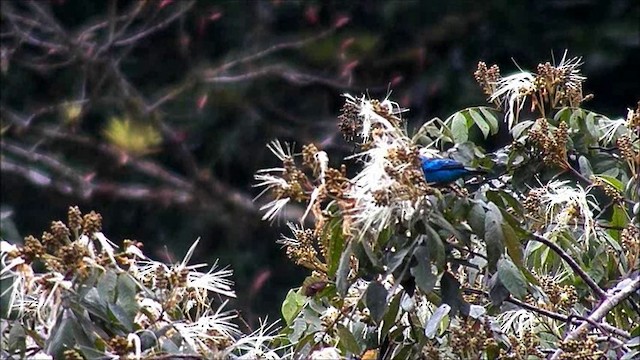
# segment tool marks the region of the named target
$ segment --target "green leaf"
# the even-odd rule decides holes
[[[571,117],[573,113],[573,109],[569,107],[565,107],[561,109],[554,115],[554,120],[556,123],[565,122],[569,122],[570,118]]]
[[[503,199],[500,195],[498,191],[488,190],[485,194],[486,197],[489,202],[498,207],[501,208],[505,207],[506,205]]]
[[[530,120],[526,120],[520,122],[513,126],[514,127],[510,130],[512,135],[515,140],[521,139],[524,135],[528,134],[528,129],[532,127],[535,123],[535,122]]]
[[[456,278],[449,272],[445,272],[441,279],[441,291],[442,303],[448,304],[451,308],[450,316],[454,316],[460,311],[465,315],[464,306],[468,307],[468,303],[467,305],[462,298],[460,290],[460,284]]]
[[[329,244],[327,256],[328,268],[328,277],[334,277],[338,268],[341,255],[344,250],[344,238],[342,234],[342,225],[341,221],[335,219],[330,222],[328,234],[329,238],[328,240]]]
[[[450,313],[451,307],[447,303],[443,303],[434,311],[432,316],[429,319],[424,328],[426,338],[433,339],[437,334],[437,330],[439,329],[442,319]]]
[[[491,133],[493,135],[497,134],[499,131],[499,123],[498,119],[494,113],[493,109],[486,107],[478,107],[478,108],[482,113],[483,114],[485,119],[488,123],[490,127]]]
[[[282,305],[281,311],[284,319],[286,323],[290,326],[302,309],[305,303],[305,297],[292,289],[288,293]]]
[[[511,261],[510,257],[502,256],[498,262],[497,267],[497,273],[501,282],[509,292],[518,298],[523,299],[527,294],[527,283],[524,277],[516,265]]]
[[[470,307],[469,316],[475,319],[479,319],[486,314],[487,311],[485,307],[480,305],[470,305]]]
[[[386,258],[385,263],[387,267],[387,274],[393,273],[400,265],[404,263],[409,253],[410,247],[403,247],[394,252],[388,251],[385,255]]]
[[[0,278],[0,289],[2,289],[0,292],[0,319],[8,319],[15,320],[19,313],[15,310],[12,311],[10,304],[12,292],[10,289],[14,284],[16,277],[12,276],[8,273]],[[0,271],[4,269],[3,265],[0,265]]]
[[[436,284],[439,276],[433,273],[431,264],[430,251],[424,246],[418,246],[414,252],[414,257],[417,264],[410,269],[411,274],[415,277],[417,287],[425,294],[426,294],[432,291]]]
[[[111,357],[108,355],[103,351],[101,351],[93,347],[84,346],[82,345],[78,345],[78,348],[80,352],[81,352],[85,359],[105,359]]]
[[[104,321],[109,321],[108,309],[107,308],[108,302],[105,300],[108,296],[108,294],[103,298],[102,294],[99,292],[98,288],[91,288],[80,300],[80,305],[90,313],[94,316],[103,320]]]
[[[13,323],[10,328],[8,340],[8,350],[13,353],[17,350],[19,350],[22,358],[24,358],[26,347],[26,333],[22,325],[18,323]]]
[[[340,340],[339,342],[344,348],[348,352],[355,355],[360,354],[361,350],[360,346],[351,332],[341,323],[336,324],[336,329]]]
[[[300,318],[296,318],[293,322],[293,326],[289,325],[289,327],[292,331],[288,338],[289,339],[291,343],[297,343],[304,334],[307,329],[307,325],[305,319],[301,317]]]
[[[625,191],[625,186],[622,181],[621,181],[614,177],[602,174],[600,174],[595,177],[603,181],[609,185],[613,187],[621,193]]]
[[[64,359],[64,351],[76,345],[77,341],[74,336],[74,329],[77,325],[73,316],[72,311],[68,309],[64,309],[58,316],[52,332],[46,342],[45,351],[57,359]]]
[[[522,252],[521,243],[517,236],[515,231],[506,221],[501,224],[507,251],[509,255],[513,260],[518,267],[523,267],[523,256]]]
[[[350,257],[352,253],[353,245],[353,241],[349,241],[344,251],[341,255],[339,266],[336,275],[336,287],[340,296],[343,297],[346,295],[349,285],[348,279],[348,275],[350,270]]]
[[[383,321],[380,332],[381,339],[387,335],[390,328],[394,326],[396,322],[396,318],[400,307],[400,303],[402,298],[402,293],[398,293],[393,297],[383,318]]]
[[[506,191],[501,190],[499,191],[500,195],[506,203],[511,209],[515,210],[517,214],[522,214],[522,208],[523,208],[520,201],[515,198],[512,194]],[[505,210],[506,209],[501,209],[504,217]]]
[[[96,287],[97,290],[101,299],[107,302],[114,302],[116,298],[116,294],[117,280],[118,275],[111,269],[107,269],[104,273],[98,280]]]
[[[427,246],[426,247],[429,252],[429,258],[430,262],[435,263],[439,273],[443,272],[446,265],[446,260],[445,247],[442,239],[436,230],[427,224],[425,227],[426,235],[421,236],[422,243]]]
[[[580,171],[581,174],[587,178],[589,178],[593,175],[593,171],[591,167],[591,165],[588,159],[584,156],[580,156],[578,160],[579,167]]]
[[[373,247],[373,245],[369,239],[363,238],[359,243],[367,256],[372,266],[376,269],[382,271],[384,267],[376,252]]]
[[[133,332],[134,321],[133,323],[134,318],[128,315],[127,311],[123,308],[117,304],[113,303],[108,304],[108,308],[110,316],[114,329],[123,329],[128,332]]]
[[[455,143],[461,143],[468,141],[468,133],[467,120],[461,112],[458,112],[453,115],[451,126],[451,130]]]
[[[508,298],[510,294],[506,287],[502,283],[499,278],[499,276],[496,272],[491,278],[489,282],[490,289],[489,292],[489,296],[491,300],[493,306],[499,306]]]
[[[489,270],[492,272],[496,270],[496,264],[504,252],[505,237],[502,228],[502,224],[504,220],[500,211],[495,204],[491,203],[490,202],[488,212],[486,213],[485,224],[485,234],[484,238],[486,243],[488,266]]]
[[[138,291],[138,285],[131,277],[128,273],[123,273],[118,276],[117,283],[117,293],[116,304],[122,308],[129,317],[133,320],[138,311],[138,303],[136,299],[136,295]]]
[[[365,296],[365,305],[369,308],[370,314],[373,320],[377,323],[381,321],[384,315],[387,304],[387,299],[388,293],[385,287],[377,281],[372,281],[367,288]]]
[[[586,127],[592,138],[597,139],[600,135],[596,127],[596,114],[592,112],[587,112],[586,118],[584,119]]]
[[[401,347],[395,355],[392,360],[404,360],[412,358],[410,357],[412,349],[410,346],[403,346],[405,347]]]
[[[616,229],[609,229],[609,233],[617,240],[620,238],[621,230],[618,230],[626,227],[629,221],[629,217],[625,208],[619,204],[615,204],[613,207],[612,217],[610,222],[610,226]]]
[[[430,217],[430,221],[434,224],[448,231],[452,235],[457,238],[457,239],[462,240],[465,238],[453,225],[442,216],[440,214],[436,213],[432,213]]]
[[[485,139],[488,137],[491,131],[491,128],[489,124],[483,117],[478,110],[474,109],[475,108],[471,108],[468,110],[468,114],[472,117],[473,121],[478,127],[482,133]]]
[[[472,229],[475,233],[480,235],[484,235],[485,230],[484,226],[485,220],[485,210],[483,206],[479,203],[475,203],[471,208],[467,216],[467,221]]]

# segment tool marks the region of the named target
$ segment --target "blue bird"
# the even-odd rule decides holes
[[[450,183],[460,178],[467,176],[484,173],[485,171],[465,167],[462,163],[452,159],[444,159],[434,158],[432,159],[422,156],[420,157],[421,163],[421,167],[427,183],[439,185]]]

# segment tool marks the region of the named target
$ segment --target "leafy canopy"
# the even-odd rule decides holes
[[[295,353],[313,358],[329,355],[387,359],[455,357],[464,358],[525,358],[551,355],[555,358],[631,358],[639,353],[638,272],[640,248],[639,233],[640,109],[630,110],[626,118],[612,119],[581,107],[589,97],[582,94],[581,59],[565,57],[557,64],[541,63],[534,73],[523,71],[503,78],[498,67],[479,63],[475,78],[493,106],[464,108],[443,120],[433,118],[412,135],[406,131],[398,103],[347,95],[338,125],[346,140],[356,145],[358,151],[337,168],[331,167],[328,154],[309,144],[298,154],[289,145],[274,141],[268,146],[283,165],[256,173],[257,183],[273,196],[263,207],[266,219],[273,220],[295,202],[307,208],[299,224],[289,224],[291,234],[280,239],[290,259],[311,272],[300,288],[290,290],[281,308],[287,327],[282,331]],[[488,175],[437,187],[427,184],[419,167],[421,157],[450,157],[470,166],[488,170]],[[490,153],[483,146],[507,138],[506,144]]]

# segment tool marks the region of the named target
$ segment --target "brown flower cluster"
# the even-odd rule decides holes
[[[582,91],[582,82],[584,79],[577,71],[577,66],[580,64],[578,59],[573,59],[562,65],[558,66],[551,65],[549,62],[542,64],[538,64],[536,77],[534,83],[540,94],[543,102],[550,104],[552,108],[563,107],[561,106],[577,107],[584,99]]]
[[[537,148],[542,154],[544,163],[548,165],[554,165],[566,170],[569,166],[567,162],[567,142],[569,138],[567,122],[560,122],[554,131],[550,131],[548,121],[544,118],[540,118],[529,132],[529,140],[535,148]]]
[[[107,253],[94,253],[96,248],[89,248],[88,243],[77,241],[83,236],[87,236],[88,241],[95,241],[95,233],[101,231],[102,225],[102,216],[93,211],[83,216],[77,206],[71,206],[68,211],[67,225],[61,221],[52,221],[49,231],[44,231],[40,239],[30,235],[24,238],[24,245],[12,253],[8,254],[10,258],[22,257],[27,265],[40,260],[48,271],[64,274],[68,277],[74,276],[87,277],[90,266],[86,263],[86,257],[94,257],[96,262],[101,265],[107,266],[113,262]],[[113,256],[118,264],[125,267],[132,261],[131,254],[119,253]],[[129,244],[141,247],[142,243],[132,242]]]
[[[624,199],[622,195],[616,188],[600,179],[601,178],[594,177],[593,180],[593,185],[602,188],[606,195],[610,197],[614,202],[620,203],[624,201]]]
[[[577,291],[573,285],[560,285],[556,280],[549,276],[540,276],[539,280],[543,291],[547,296],[549,302],[542,305],[542,307],[548,310],[556,311],[560,310],[567,311],[572,308],[578,301]]]
[[[350,142],[356,142],[362,130],[362,119],[358,115],[358,109],[356,105],[352,103],[345,102],[338,117],[338,127],[344,138],[346,140]]]
[[[291,227],[294,239],[285,238],[279,242],[286,246],[286,255],[297,264],[318,272],[326,273],[327,269],[327,265],[319,259],[316,247],[320,247],[320,248],[324,258],[326,255],[326,245],[322,241],[326,241],[326,237],[322,239],[317,234],[317,232],[311,229],[304,229]]]
[[[627,127],[636,131],[640,131],[640,101],[638,101],[637,108],[634,110],[629,110],[627,118]]]
[[[604,354],[598,347],[597,343],[595,341],[594,337],[589,337],[583,332],[578,339],[562,341],[559,346],[563,351],[558,359],[565,360],[598,360],[603,358]]]
[[[357,105],[351,102],[347,101],[343,106],[338,117],[338,127],[345,140],[356,144],[362,149],[367,149],[371,144],[371,142],[363,142],[362,136],[363,122],[363,118]],[[402,124],[402,119],[393,113],[391,109],[384,105],[377,99],[370,100],[371,110],[388,121],[394,127],[399,128]],[[379,125],[374,124],[370,130],[372,136],[384,130]]]
[[[395,181],[391,187],[377,190],[373,194],[374,198],[378,206],[388,206],[394,201],[414,200],[426,195],[433,194],[434,191],[425,181],[420,165],[419,150],[415,145],[407,149],[403,148],[391,149],[387,155],[390,165],[385,168],[385,172]]]
[[[342,198],[349,186],[349,182],[346,176],[346,168],[343,164],[339,170],[329,167],[322,163],[322,159],[318,156],[320,152],[314,144],[303,145],[302,156],[302,161],[301,165],[297,165],[293,155],[286,155],[282,161],[284,172],[279,176],[285,183],[272,184],[270,188],[274,199],[280,199],[287,198],[300,203],[304,203],[310,201],[313,190],[319,188],[320,192],[316,194],[315,202],[320,203],[329,197],[334,198]],[[320,215],[314,211],[314,215]]]
[[[126,355],[134,349],[133,345],[126,337],[120,336],[115,336],[108,340],[108,345],[112,352],[116,354],[121,356]]]
[[[488,96],[492,95],[496,89],[496,84],[500,77],[500,70],[498,65],[494,64],[489,67],[488,68],[485,62],[480,61],[477,66],[477,69],[474,73],[474,77],[476,81],[482,89],[484,94]]]
[[[499,347],[497,342],[494,338],[488,321],[482,322],[476,320],[472,318],[466,318],[458,327],[452,328],[450,340],[452,349],[454,353],[463,359],[480,358],[482,353],[487,350],[491,349],[497,352]]]
[[[497,359],[502,360],[521,360],[528,359],[532,357],[537,358],[545,358],[544,354],[540,350],[539,337],[531,331],[527,330],[519,338],[513,335],[509,336],[510,350],[501,349]]]
[[[64,360],[84,360],[85,358],[80,351],[74,348],[72,349],[68,349],[63,352],[63,354]]]
[[[541,200],[542,196],[545,192],[543,188],[534,188],[529,191],[523,202],[523,206],[529,214],[537,215],[539,212],[541,204]]]
[[[536,108],[544,118],[547,109],[555,109],[561,107],[577,107],[591,96],[583,96],[582,84],[586,78],[580,74],[579,68],[582,63],[580,58],[567,59],[565,54],[557,66],[548,62],[538,64],[536,75],[523,72],[518,76],[511,76],[504,78],[500,76],[500,69],[495,65],[489,67],[483,62],[479,62],[474,75],[483,92],[492,98],[498,107],[502,106],[516,97],[519,98],[518,102],[522,105],[521,99],[530,98],[532,111]],[[511,100],[500,99],[501,95],[507,95]]]
[[[640,265],[640,228],[630,223],[626,228],[622,230],[621,237],[622,248],[627,258],[627,260],[630,269],[637,269]]]

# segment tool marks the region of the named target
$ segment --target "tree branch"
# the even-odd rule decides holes
[[[631,337],[630,333],[605,323],[599,323],[583,317],[577,316],[566,316],[559,313],[544,309],[535,306],[519,300],[511,296],[505,300],[505,301],[525,309],[553,319],[567,323],[576,324],[582,324],[585,322],[589,322],[601,329],[626,339]],[[486,298],[490,298],[489,293],[482,290],[467,288],[463,288],[462,290],[467,293],[471,293],[485,296]]]
[[[337,30],[343,24],[335,24],[334,26],[316,35],[290,42],[279,43],[271,46],[265,49],[238,59],[224,63],[218,67],[207,71],[207,76],[212,77],[216,76],[218,74],[241,64],[245,64],[265,57],[273,53],[286,49],[291,49],[300,48],[310,43],[321,39],[328,36]]]
[[[577,263],[572,257],[556,244],[549,240],[539,235],[533,234],[533,240],[540,242],[546,245],[563,259],[572,269],[592,290],[597,296],[601,300],[605,299],[606,295],[604,291],[598,285]]]
[[[130,45],[143,38],[167,26],[180,16],[189,10],[196,2],[192,0],[185,5],[183,5],[181,9],[177,11],[173,14],[162,21],[129,37],[125,39],[119,40],[114,42],[114,46],[123,46]]]
[[[577,339],[582,334],[587,331],[593,326],[591,322],[599,323],[614,307],[640,289],[640,275],[636,275],[635,278],[629,278],[622,281],[615,287],[607,291],[606,297],[594,311],[587,318],[589,322],[584,322],[565,336],[564,342]],[[558,359],[563,351],[559,348],[554,354],[551,359]]]

